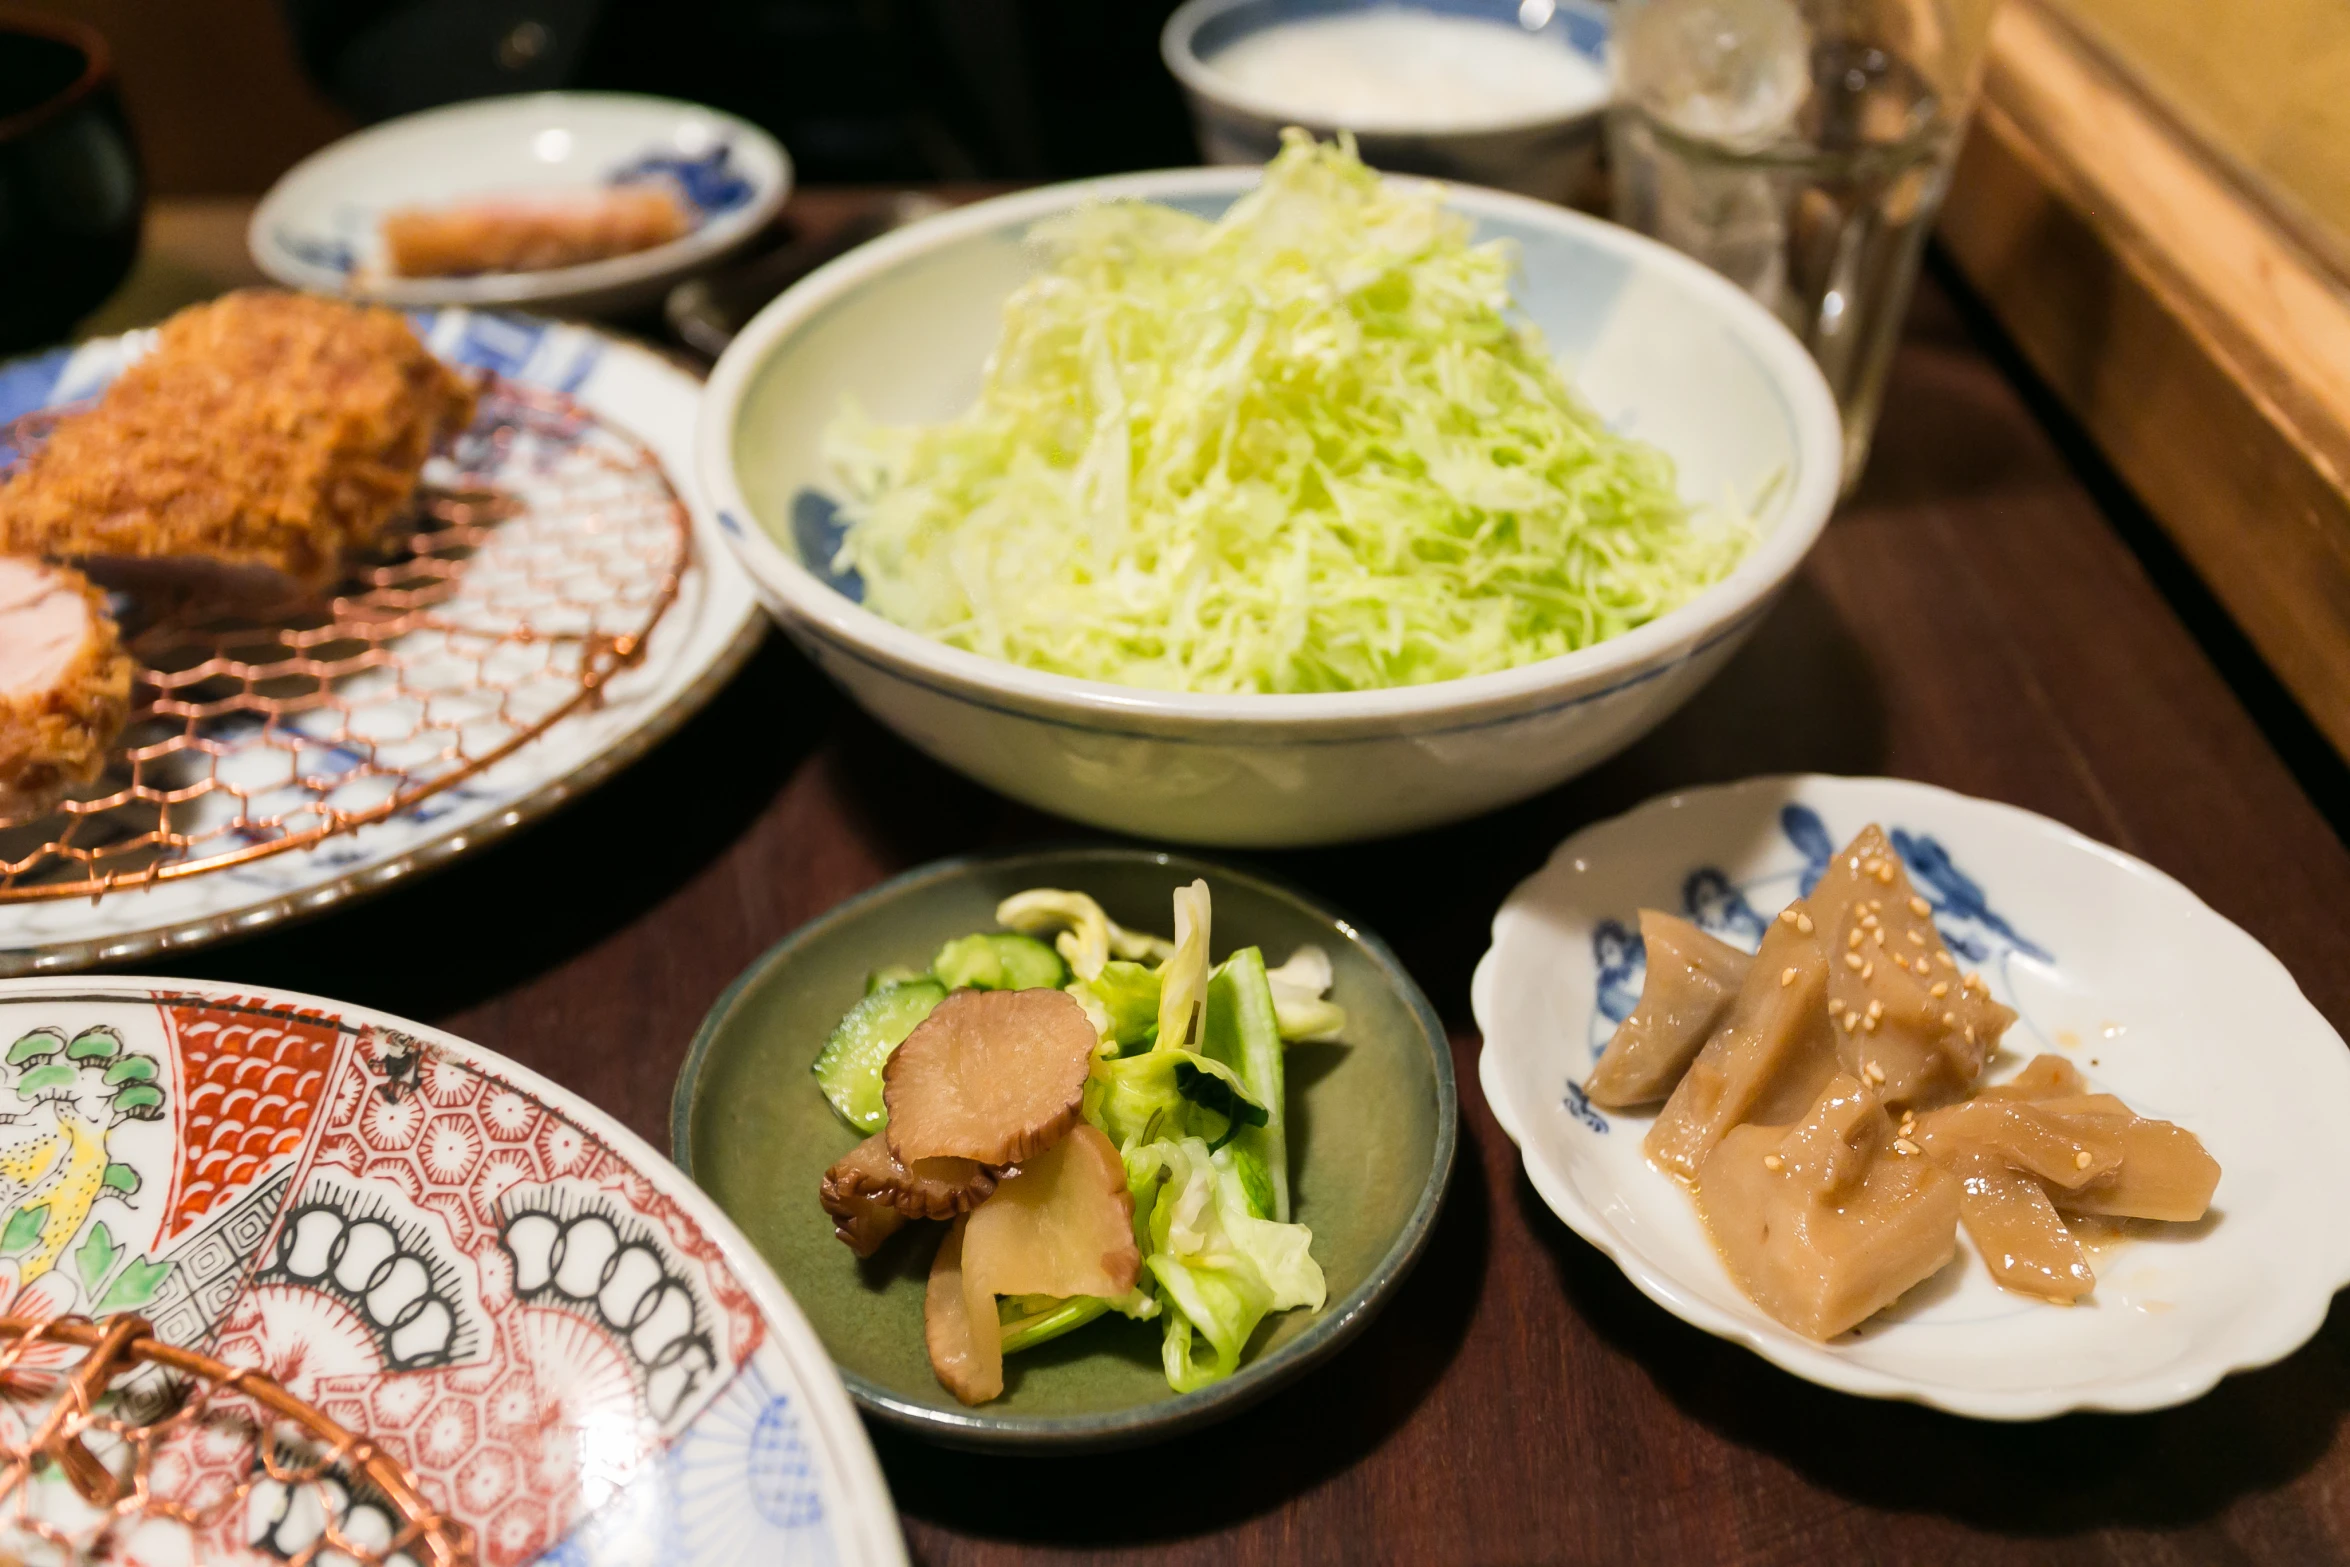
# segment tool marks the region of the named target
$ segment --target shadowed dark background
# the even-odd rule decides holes
[[[101,29],[115,46],[126,100],[158,195],[258,194],[298,158],[362,123],[468,97],[562,87],[644,91],[704,102],[761,123],[787,145],[805,182],[1065,177],[1195,161],[1178,92],[1158,60],[1157,34],[1176,0],[34,0],[21,8],[75,17]]]

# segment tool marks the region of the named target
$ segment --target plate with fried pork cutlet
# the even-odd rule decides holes
[[[1545,1203],[1659,1306],[1804,1378],[1852,1394],[1913,1400],[1977,1419],[2038,1419],[2077,1409],[2145,1411],[2197,1399],[2228,1374],[2277,1362],[2311,1339],[2350,1275],[2350,1150],[2336,1130],[2350,1113],[2350,1051],[2272,953],[2161,871],[2038,815],[1901,779],[1768,777],[1667,796],[1575,834],[1503,904],[1472,986],[1483,1091]]]
[[[727,559],[688,462],[699,384],[652,352],[580,326],[462,308],[411,313],[258,289],[185,310],[160,327],[0,365],[0,974],[64,970],[202,942],[317,910],[477,847],[590,787],[651,747],[723,685],[761,636],[754,601]]]

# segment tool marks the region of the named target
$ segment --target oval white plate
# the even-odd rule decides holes
[[[430,1501],[475,1529],[483,1567],[618,1567],[790,1562],[889,1567],[906,1561],[895,1513],[869,1443],[827,1354],[795,1304],[730,1220],[679,1170],[589,1103],[492,1052],[413,1022],[315,997],[112,977],[23,980],[0,985],[0,1040],[111,1027],[118,1052],[145,1057],[163,1104],[155,1121],[113,1115],[97,1070],[0,1126],[0,1145],[22,1146],[73,1124],[134,1176],[128,1191],[38,1179],[16,1189],[11,1214],[42,1206],[48,1230],[0,1262],[0,1309],[36,1316],[140,1310],[167,1341],[263,1370],[409,1467]],[[308,1541],[298,1509],[273,1521],[260,1492],[250,1522],[255,1559],[292,1554]],[[183,1460],[154,1470],[160,1495],[185,1503],[204,1470]],[[35,1517],[87,1517],[51,1502],[56,1481],[23,1493]],[[34,1068],[0,1065],[0,1085]]]
[[[2334,1292],[2350,1281],[2350,1148],[2350,1052],[2271,954],[2173,879],[2032,813],[1900,780],[1803,777],[1759,779],[1662,798],[1573,836],[1504,903],[1472,986],[1483,1090],[1546,1203],[1661,1306],[1807,1379],[1854,1394],[1911,1399],[1975,1418],[2036,1419],[2075,1409],[2144,1410],[2191,1401],[2227,1374],[2282,1359],[2318,1330]],[[1751,950],[1762,927],[1843,843],[1872,820],[1890,832],[1955,954],[2022,1015],[1986,1075],[2005,1076],[2042,1050],[2070,1056],[2097,1087],[2194,1132],[2223,1166],[2211,1214],[2197,1226],[2143,1226],[2143,1236],[2092,1250],[2099,1283],[2090,1303],[2066,1311],[2000,1290],[1961,1234],[1959,1259],[1854,1333],[1822,1346],[1777,1325],[1739,1291],[1711,1246],[1685,1190],[1647,1165],[1639,1146],[1653,1115],[1600,1112],[1577,1088],[1641,986],[1636,914],[1643,905],[1683,913]]]
[[[248,232],[249,252],[265,273],[289,286],[407,306],[522,305],[583,311],[616,309],[646,300],[750,238],[780,210],[791,185],[790,159],[770,135],[748,122],[703,106],[627,94],[550,92],[480,100],[400,117],[345,138],[308,157],[279,179],[257,208]],[[683,238],[650,250],[572,267],[452,278],[396,278],[382,273],[378,224],[388,210],[407,205],[437,206],[472,197],[571,193],[617,182],[651,162],[676,178],[696,210],[697,226]]]
[[[481,776],[374,827],[232,869],[102,898],[0,905],[0,975],[72,969],[195,945],[307,914],[481,846],[583,792],[651,748],[707,701],[755,649],[764,624],[702,498],[689,456],[700,385],[688,374],[645,349],[584,328],[513,315],[446,309],[412,317],[429,347],[449,362],[486,368],[527,384],[562,391],[654,449],[694,519],[693,555],[676,601],[657,626],[641,663],[613,678],[600,705],[566,719]],[[153,342],[153,332],[139,332],[0,365],[0,426],[29,411],[90,398]]]

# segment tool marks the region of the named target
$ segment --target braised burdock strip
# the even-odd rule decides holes
[[[181,312],[163,327],[156,348],[121,375],[93,409],[61,419],[46,445],[0,491],[0,552],[71,559],[111,585],[209,588],[240,598],[322,594],[340,578],[347,556],[371,549],[407,506],[428,453],[471,421],[473,389],[426,350],[404,318],[393,311],[271,291],[246,291]]]

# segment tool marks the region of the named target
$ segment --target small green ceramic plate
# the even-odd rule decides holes
[[[1430,1232],[1447,1183],[1458,1133],[1451,1053],[1429,1003],[1384,943],[1282,884],[1180,855],[1086,846],[937,862],[873,889],[803,927],[763,956],[720,1000],[702,1026],[675,1088],[672,1156],[739,1224],[806,1312],[861,1407],[881,1420],[958,1445],[1042,1449],[1118,1446],[1160,1438],[1231,1414],[1332,1354],[1364,1326],[1413,1265]],[[962,1406],[936,1382],[927,1361],[922,1326],[924,1283],[942,1225],[912,1225],[862,1264],[836,1240],[816,1198],[821,1172],[859,1140],[821,1096],[808,1070],[828,1030],[862,993],[867,971],[891,963],[923,965],[947,938],[992,927],[996,902],[1021,889],[1046,885],[1091,893],[1118,922],[1149,931],[1171,928],[1171,891],[1196,876],[1210,882],[1214,956],[1255,944],[1276,964],[1305,942],[1321,944],[1335,964],[1333,997],[1349,1016],[1344,1044],[1293,1045],[1288,1056],[1294,1214],[1314,1231],[1313,1253],[1325,1270],[1330,1302],[1321,1313],[1288,1312],[1268,1321],[1235,1376],[1188,1396],[1171,1393],[1160,1370],[1160,1326],[1112,1317],[1007,1360],[1005,1396],[977,1409]]]

